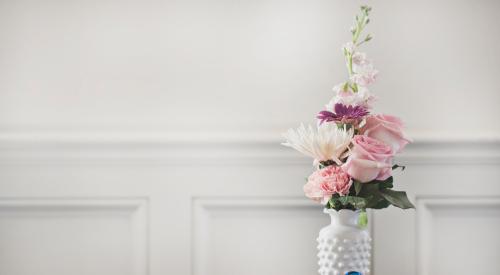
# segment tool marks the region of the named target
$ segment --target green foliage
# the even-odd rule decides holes
[[[363,186],[363,183],[362,183],[358,181],[354,180],[353,184],[354,186],[356,196],[357,195],[359,195],[359,193],[360,193]]]
[[[383,181],[373,181],[372,180],[373,184],[377,184],[379,185],[379,189],[386,189],[393,188],[393,177],[389,177],[389,178]]]
[[[407,197],[406,192],[392,190],[393,186],[393,177],[390,177],[383,181],[379,181],[375,180],[367,183],[362,183],[355,180],[348,195],[344,196],[340,196],[336,194],[331,198],[326,207],[330,209],[340,210],[340,209],[363,210],[368,208],[375,209],[381,209],[389,207],[391,205],[404,209],[414,208],[414,207]]]
[[[364,209],[366,206],[366,201],[365,199],[361,197],[351,196],[341,196],[339,199],[342,205],[347,206],[345,205],[350,205],[354,207],[356,209]]]
[[[361,34],[365,27],[370,23],[369,14],[371,10],[371,7],[365,6],[361,6],[361,14],[355,16],[355,23],[353,27],[351,28],[352,40],[353,44],[358,46],[362,44],[371,40],[372,36],[369,34],[360,42],[358,42]]]
[[[365,209],[366,207],[366,202],[365,198],[354,196],[346,195],[348,196],[340,196],[337,194],[333,196],[332,197],[326,207],[332,209],[338,210],[343,209],[349,209],[353,210],[360,209]]]
[[[400,208],[404,209],[415,208],[414,206],[409,200],[405,191],[396,191],[389,189],[383,189],[381,190],[380,191],[381,195],[389,202],[393,205]]]
[[[368,219],[366,211],[361,211],[358,218],[358,226],[361,228],[366,228],[368,224]]]
[[[401,171],[404,171],[406,168],[406,166],[401,166],[397,164],[396,164],[392,166],[392,170],[394,170],[398,168],[401,168]]]
[[[321,161],[319,164],[319,168],[322,169],[329,166],[334,165],[336,165],[335,161],[331,160],[327,160],[325,161]]]

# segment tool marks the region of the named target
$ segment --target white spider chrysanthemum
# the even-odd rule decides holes
[[[353,130],[339,129],[335,123],[324,123],[315,127],[310,125],[306,128],[302,123],[298,129],[290,129],[283,135],[286,139],[286,143],[281,143],[285,146],[293,148],[302,153],[313,158],[317,161],[333,160],[339,165],[342,163],[340,159],[348,147],[353,137]]]

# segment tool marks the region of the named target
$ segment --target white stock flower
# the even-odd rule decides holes
[[[355,52],[352,57],[353,69],[354,75],[351,76],[351,81],[352,81],[361,86],[367,86],[374,83],[378,74],[378,71],[374,69],[372,61],[367,58],[365,53],[359,52]]]
[[[290,129],[283,135],[287,141],[282,145],[293,148],[298,151],[319,161],[334,160],[338,165],[343,164],[340,160],[343,154],[348,148],[354,133],[352,129],[348,130],[343,129],[339,129],[335,123],[324,123],[314,127],[310,125],[306,128],[302,123],[298,129]]]
[[[353,67],[353,68],[356,72],[356,68],[359,66],[363,66],[372,64],[371,60],[367,59],[366,53],[360,52],[355,52],[352,57]]]
[[[358,87],[358,92],[353,92],[349,90],[343,90],[344,84],[339,84],[332,89],[336,92],[336,96],[326,105],[326,109],[329,111],[335,110],[334,109],[335,104],[340,103],[345,105],[358,106],[362,106],[367,109],[371,109],[373,102],[375,98],[366,87]]]
[[[360,86],[361,86],[365,87],[374,83],[378,74],[378,71],[374,69],[372,65],[368,63],[368,65],[361,66],[357,66],[355,70],[354,69],[354,73],[351,77],[351,81],[352,81]]]

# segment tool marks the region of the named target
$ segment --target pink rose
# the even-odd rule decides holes
[[[308,181],[303,188],[305,193],[307,197],[323,204],[326,204],[331,198],[333,194],[346,195],[348,194],[352,183],[352,181],[348,174],[341,169],[340,167],[336,166],[329,166],[322,169],[316,171],[309,176]]]
[[[374,180],[384,180],[391,176],[393,152],[390,146],[387,145],[382,142],[367,136],[357,135],[353,138],[352,142],[354,146],[351,151],[351,153],[346,162],[341,168],[353,178],[364,183]]]
[[[405,136],[403,129],[403,125],[402,121],[398,118],[393,116],[379,114],[381,115],[372,115],[367,117],[365,125],[362,130],[362,134],[376,139],[383,142],[392,147],[394,153],[399,153],[412,140]]]

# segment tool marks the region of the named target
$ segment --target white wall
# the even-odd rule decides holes
[[[163,132],[239,132],[277,134],[301,121],[310,121],[332,95],[331,87],[346,78],[340,48],[347,39],[352,16],[361,1],[322,0],[318,1],[228,1],[224,0],[210,1],[111,1],[42,1],[22,0],[18,1],[1,1],[0,125],[4,131],[78,131],[91,132],[105,130]],[[500,33],[495,30],[496,16],[500,3],[494,0],[466,1],[393,1],[367,2],[374,6],[373,19],[370,29],[375,38],[366,49],[381,72],[379,82],[373,91],[380,97],[377,110],[402,116],[415,137],[441,137],[468,138],[500,136],[500,111],[496,106],[500,100],[497,86],[500,58],[495,46],[500,42]]]
[[[278,145],[281,131],[312,119],[333,94],[330,88],[346,77],[340,47],[349,37],[348,29],[358,5],[366,2],[374,7],[370,31],[376,36],[366,49],[381,72],[373,91],[379,98],[376,110],[401,116],[416,142],[399,161],[410,164],[405,174],[397,176],[399,189],[407,189],[420,208],[417,213],[391,209],[376,213],[372,222],[375,241],[374,274],[443,274],[449,270],[455,274],[500,269],[489,260],[500,257],[495,231],[499,224],[500,170],[500,94],[497,90],[500,56],[496,49],[500,39],[496,19],[500,2],[493,0],[353,1],[341,0],[174,1],[92,0],[0,0],[0,244],[0,274],[178,274],[302,274],[315,272],[315,233],[327,220],[316,206],[302,199],[301,185],[311,169],[309,161]],[[473,241],[462,243],[474,229],[481,232]],[[447,234],[458,225],[477,225],[472,228]],[[463,252],[467,246],[484,251],[473,255]],[[458,271],[453,269],[455,262],[471,261]],[[457,261],[434,261],[447,256]],[[239,240],[240,231],[249,239]]]

